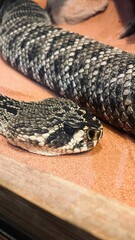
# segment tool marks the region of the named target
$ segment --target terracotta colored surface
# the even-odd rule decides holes
[[[46,0],[35,0],[35,2],[39,4],[41,7],[45,8],[46,4]]]
[[[135,144],[134,139],[125,133],[121,133],[108,126],[104,126],[104,135],[97,147],[90,152],[77,155],[54,157],[46,157],[29,153],[21,149],[15,147],[7,143],[7,141],[4,137],[0,136],[0,155],[5,155],[18,161],[27,163],[30,167],[53,174],[78,184],[88,189],[93,189],[110,197],[115,198],[135,207]],[[125,0],[126,6],[125,8],[122,0],[116,2],[121,4],[121,10],[124,10],[119,13],[114,1],[110,1],[108,9],[103,13],[89,20],[74,26],[63,26],[67,29],[83,34],[101,41],[121,48],[131,52],[135,52],[134,40],[135,42],[135,36],[124,40],[118,40],[118,37],[123,29],[123,24],[122,17],[126,8],[125,16],[125,23],[132,17],[132,14],[130,2]],[[14,98],[24,100],[37,100],[52,96],[52,93],[40,86],[24,77],[9,67],[0,59],[0,92]]]

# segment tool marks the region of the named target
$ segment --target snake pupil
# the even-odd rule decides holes
[[[92,129],[88,131],[88,137],[90,140],[94,138],[95,134],[95,130],[93,129]]]

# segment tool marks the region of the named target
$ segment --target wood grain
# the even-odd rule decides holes
[[[0,240],[7,240],[9,239],[5,237],[0,234]]]
[[[29,165],[23,164],[12,159],[1,156],[0,163],[0,183],[1,187],[0,192],[0,217],[5,221],[9,223],[19,230],[37,240],[49,239],[70,240],[74,239],[77,240],[101,239],[118,240],[131,240],[135,239],[135,229],[134,225],[135,221],[135,209],[126,205],[123,205],[116,201],[114,201],[94,192],[87,191],[83,188],[54,176],[32,169]]]

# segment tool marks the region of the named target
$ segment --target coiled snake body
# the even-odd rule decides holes
[[[1,54],[5,61],[22,73],[32,79],[50,88],[65,97],[69,98],[93,113],[98,117],[125,131],[135,134],[135,55],[127,53],[116,48],[111,47],[77,34],[66,31],[56,27],[52,26],[47,13],[36,4],[30,0],[6,0],[4,4],[1,3],[0,47]],[[73,126],[74,120],[67,123],[66,127],[63,125],[64,129],[67,128],[71,135],[67,142],[63,143],[62,147],[66,145],[66,150],[69,142],[73,142],[73,135],[78,133],[79,139],[85,138],[85,151],[92,147],[98,141],[102,134],[102,128],[98,120],[94,118],[84,110],[77,107],[70,101],[65,103],[66,100],[62,100],[66,106],[71,103],[80,114],[76,113],[78,118],[76,122],[80,122],[80,118],[83,119],[83,126],[79,127],[79,131],[75,131],[79,126]],[[3,111],[7,112],[7,108],[13,111],[8,112],[11,122],[11,115],[17,115],[17,110],[20,103],[14,102],[1,95],[0,107],[4,119],[1,124],[4,133],[5,132],[4,121],[10,123],[4,115]],[[36,146],[37,140],[32,133],[29,133],[26,137],[29,141],[33,138],[34,143]],[[89,138],[91,147],[86,148],[86,138]],[[45,140],[40,138],[39,145],[45,145]],[[20,145],[28,150],[29,147],[24,147],[24,138]],[[94,130],[91,134],[90,121]],[[74,150],[78,148],[75,145],[69,152]],[[80,144],[78,152],[81,151],[82,146]],[[12,130],[9,135],[13,135],[14,131]],[[67,153],[63,149],[61,153]],[[12,138],[11,142],[16,145]],[[22,103],[21,108],[26,104]],[[62,123],[66,121],[62,118]],[[58,147],[54,143],[55,149]],[[18,106],[12,108],[13,105]],[[52,113],[55,112],[53,108]],[[52,118],[54,118],[55,113]],[[39,137],[44,137],[36,135]]]

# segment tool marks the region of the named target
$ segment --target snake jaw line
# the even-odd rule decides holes
[[[8,140],[12,145],[20,147],[32,153],[49,156],[54,156],[68,154],[74,154],[82,152],[85,152],[90,150],[94,147],[95,147],[99,140],[100,139],[95,140],[91,139],[91,142],[83,141],[85,142],[81,145],[83,146],[78,147],[78,145],[84,138],[84,132],[81,130],[80,129],[81,133],[76,133],[75,135],[70,142],[62,147],[58,148],[52,148],[45,144],[42,140],[43,140],[41,136],[37,139],[41,141],[38,142],[38,146],[37,144],[34,145],[32,144],[33,140],[33,135],[32,138],[31,137],[32,141],[31,143],[26,142],[25,139],[20,137],[15,140],[8,138]],[[34,139],[35,141],[35,138]],[[75,146],[77,147],[74,147]]]

